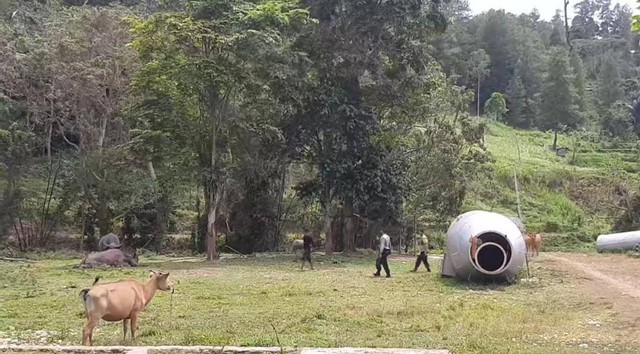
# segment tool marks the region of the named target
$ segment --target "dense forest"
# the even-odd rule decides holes
[[[547,148],[555,155],[561,146],[557,137],[571,137],[597,147],[635,149],[640,123],[640,35],[632,32],[632,9],[607,0],[586,0],[569,5],[547,22],[535,11],[517,16],[497,9],[473,16],[466,0],[404,0],[390,1],[354,0],[0,0],[0,237],[11,240],[22,250],[51,246],[62,231],[82,235],[77,246],[92,250],[99,236],[115,231],[131,244],[160,251],[169,246],[166,234],[190,234],[189,247],[213,260],[222,250],[246,253],[283,249],[287,233],[309,228],[321,237],[326,253],[371,247],[383,228],[398,245],[412,244],[414,232],[445,224],[469,206],[469,191],[495,178],[495,156],[486,148],[486,127],[499,123],[522,130],[552,132]],[[635,228],[640,199],[624,200],[623,222],[608,222],[608,228]]]

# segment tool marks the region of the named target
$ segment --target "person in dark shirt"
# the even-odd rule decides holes
[[[304,229],[303,242],[303,253],[301,261],[301,271],[304,267],[305,260],[309,262],[311,270],[313,270],[313,265],[311,259],[311,255],[313,244],[313,239],[312,237],[306,228]]]

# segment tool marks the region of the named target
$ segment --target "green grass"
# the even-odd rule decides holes
[[[619,353],[629,349],[613,330],[612,319],[603,309],[590,308],[585,298],[573,292],[546,270],[533,266],[533,272],[541,281],[537,283],[522,283],[511,286],[463,284],[438,277],[439,262],[431,259],[435,273],[410,273],[413,259],[391,262],[393,279],[372,278],[374,260],[370,257],[325,259],[319,256],[316,271],[300,271],[292,255],[229,260],[210,265],[197,261],[174,261],[160,257],[143,257],[141,268],[124,270],[97,270],[85,271],[71,268],[79,260],[43,260],[32,264],[0,263],[0,329],[5,337],[28,339],[37,329],[51,332],[43,342],[79,344],[85,319],[78,291],[90,285],[96,275],[100,274],[103,282],[130,277],[144,279],[148,269],[169,270],[176,288],[171,307],[170,294],[159,292],[142,316],[138,345],[212,345],[277,346],[275,327],[281,345],[293,347],[394,347],[447,348],[456,353],[550,353],[595,352],[610,348]],[[102,323],[94,336],[95,345],[122,345],[121,325]],[[608,324],[602,327],[589,326],[589,320]],[[589,350],[578,348],[588,342]]]
[[[623,210],[614,204],[618,203],[617,188],[622,187],[634,192],[640,188],[640,177],[637,173],[640,169],[639,153],[632,151],[608,150],[593,142],[581,141],[574,157],[571,151],[566,158],[557,157],[550,147],[553,141],[553,133],[517,130],[500,123],[490,122],[485,140],[487,148],[493,160],[485,174],[473,180],[465,202],[464,210],[479,209],[492,210],[512,216],[517,216],[517,208],[514,178],[514,168],[517,172],[522,212],[527,228],[533,231],[556,234],[567,239],[555,241],[555,246],[565,250],[590,249],[598,234],[611,232],[613,226]],[[558,145],[575,149],[573,137],[559,134]]]

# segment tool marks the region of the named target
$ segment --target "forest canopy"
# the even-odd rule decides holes
[[[162,251],[167,233],[190,233],[190,247],[214,260],[222,247],[243,253],[281,249],[287,232],[308,228],[321,236],[326,253],[371,247],[382,229],[395,234],[403,245],[430,225],[446,223],[461,212],[470,184],[488,171],[492,159],[483,142],[487,118],[520,129],[583,133],[595,141],[626,142],[636,139],[640,121],[640,37],[632,31],[632,9],[607,0],[586,0],[572,4],[570,21],[560,12],[547,22],[536,11],[517,15],[496,9],[473,16],[466,0],[339,1],[335,0],[22,0],[0,0],[0,163],[0,237],[16,236],[21,249],[43,247],[60,229],[81,233],[83,247],[94,248],[98,236],[114,231],[133,244]]]

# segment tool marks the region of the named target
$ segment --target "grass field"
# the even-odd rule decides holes
[[[169,293],[158,293],[142,317],[137,345],[223,345],[313,347],[396,347],[445,348],[457,353],[522,353],[623,352],[625,344],[615,340],[610,331],[588,324],[611,322],[610,314],[589,308],[586,297],[572,292],[557,274],[533,264],[533,273],[540,281],[509,286],[461,284],[438,276],[439,262],[432,258],[433,272],[410,273],[413,258],[396,258],[391,261],[392,279],[373,278],[373,257],[335,258],[329,262],[320,255],[315,271],[300,271],[292,255],[243,259],[226,259],[214,265],[205,264],[198,259],[172,259],[161,257],[143,257],[140,268],[123,270],[81,270],[72,268],[79,260],[43,260],[32,264],[0,263],[0,337],[19,339],[29,342],[79,344],[85,320],[78,291],[90,285],[97,274],[102,275],[102,282],[130,277],[144,279],[149,268],[169,271],[177,290],[171,302]],[[94,335],[94,345],[122,345],[122,325],[102,323]]]
[[[553,133],[517,130],[500,123],[490,122],[485,139],[487,148],[493,159],[486,176],[473,177],[465,203],[465,210],[479,209],[496,211],[513,216],[518,215],[513,171],[517,171],[522,214],[528,229],[554,235],[549,240],[549,247],[559,250],[592,250],[595,239],[599,234],[613,232],[613,227],[624,211],[625,205],[619,191],[625,190],[632,194],[640,189],[640,154],[631,147],[624,149],[608,149],[601,145],[582,139],[577,146],[572,136],[559,134],[558,146],[572,149],[566,157],[558,157],[550,148],[553,141]]]

